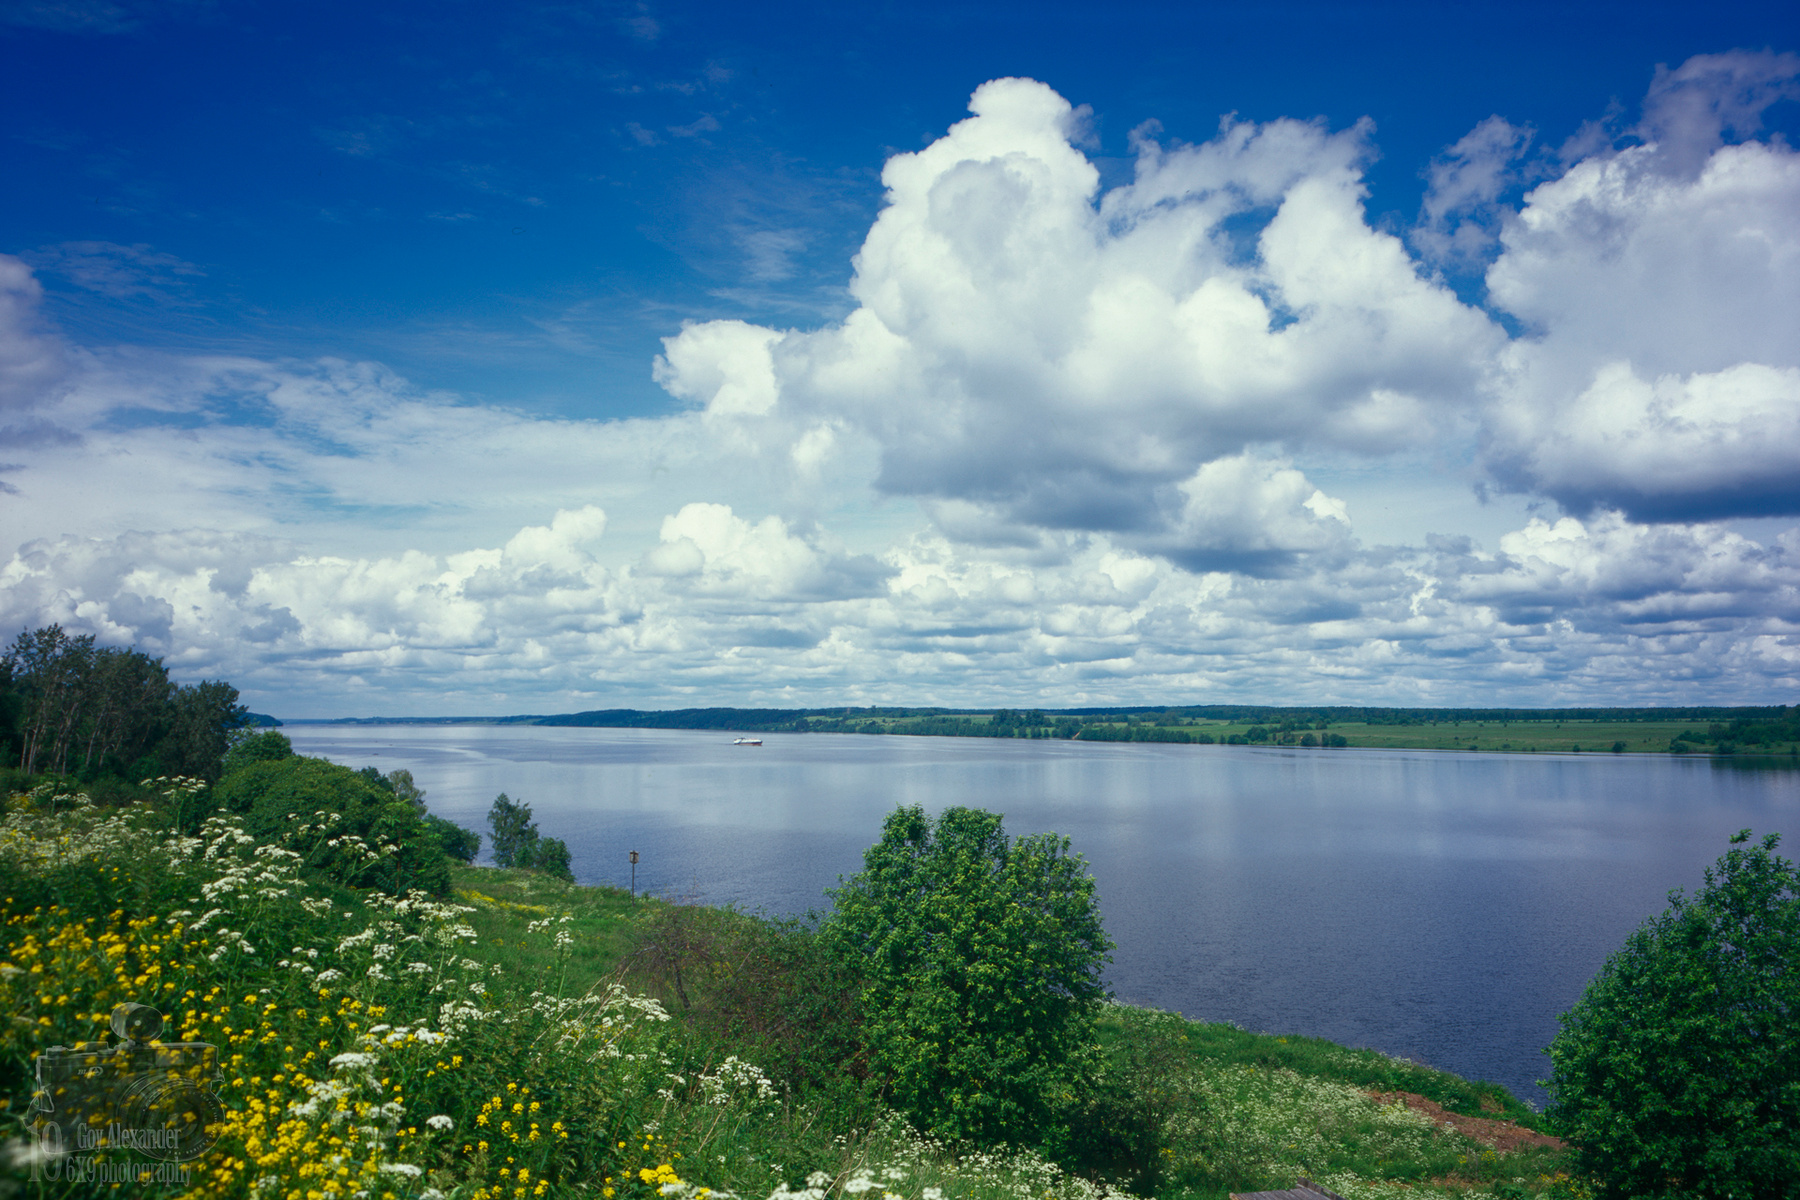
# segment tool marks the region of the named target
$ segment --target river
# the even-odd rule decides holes
[[[1089,861],[1115,951],[1106,977],[1117,998],[1260,1031],[1310,1035],[1377,1049],[1506,1086],[1530,1103],[1543,1104],[1544,1047],[1603,960],[1678,887],[1694,891],[1737,829],[1784,833],[1790,857],[1800,848],[1800,773],[1690,757],[1337,750],[816,734],[765,734],[763,747],[736,747],[720,732],[502,726],[287,725],[296,750],[354,766],[411,769],[432,811],[480,832],[497,792],[529,804],[542,833],[567,841],[578,881],[626,886],[635,849],[640,891],[790,915],[825,906],[824,889],[854,871],[895,805],[978,806],[1005,814],[1008,833],[1059,832]]]

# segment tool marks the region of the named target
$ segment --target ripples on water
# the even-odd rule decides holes
[[[580,882],[626,884],[628,850],[640,851],[639,888],[669,896],[793,915],[824,906],[823,889],[856,870],[892,807],[971,805],[1005,813],[1009,834],[1056,830],[1090,861],[1115,951],[1107,979],[1118,998],[1264,1031],[1312,1035],[1410,1057],[1474,1078],[1494,1080],[1541,1105],[1542,1049],[1602,961],[1679,886],[1692,890],[1738,828],[1788,834],[1787,852],[1799,850],[1800,772],[1737,769],[1700,758],[1303,749],[843,735],[765,735],[762,748],[736,747],[720,732],[493,726],[287,726],[297,750],[354,766],[412,769],[434,812],[484,833],[487,808],[498,791],[530,804],[542,832],[568,842]]]

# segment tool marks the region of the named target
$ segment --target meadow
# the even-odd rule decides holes
[[[1566,721],[1446,721],[1407,726],[1348,722],[1330,722],[1329,732],[1343,736],[1351,747],[1410,749],[1561,753],[1619,752],[1624,753],[1667,753],[1676,736],[1697,729],[1694,721],[1623,721],[1600,719]],[[1252,724],[1219,722],[1197,727],[1224,741],[1232,734],[1248,734]]]
[[[0,883],[5,895],[0,995],[13,1018],[0,1034],[11,1178],[35,1196],[118,1194],[313,1200],[330,1198],[718,1197],[1017,1200],[1140,1196],[1205,1198],[1312,1177],[1348,1197],[1581,1195],[1555,1143],[1526,1133],[1539,1119],[1505,1092],[1396,1059],[1304,1038],[1267,1036],[1109,1003],[1083,1084],[1088,1136],[1057,1149],[958,1146],[906,1125],[843,1048],[848,1013],[805,1004],[817,966],[803,927],[573,885],[536,872],[456,867],[445,897],[346,888],[311,871],[294,852],[250,836],[236,815],[213,815],[189,833],[175,821],[201,785],[163,780],[161,798],[101,807],[82,793],[45,786],[9,797],[0,835]],[[34,1058],[52,1046],[101,1046],[115,1005],[152,1004],[168,1018],[163,1043],[209,1043],[219,1050],[217,1142],[171,1183],[137,1152],[118,1148],[58,1161],[27,1135]]]
[[[1660,710],[1652,709],[1292,709],[1228,706],[1162,707],[1139,710],[969,710],[907,709],[758,710],[706,709],[651,714],[634,710],[515,720],[526,724],[656,728],[708,728],[763,731],[1088,740],[1553,753],[1651,753],[1800,758],[1800,717],[1792,708]]]

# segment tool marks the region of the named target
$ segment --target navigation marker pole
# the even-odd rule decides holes
[[[629,852],[629,861],[631,865],[631,885],[630,889],[632,898],[635,899],[635,869],[639,859],[639,855],[637,851],[633,850]]]

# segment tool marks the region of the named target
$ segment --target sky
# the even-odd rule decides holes
[[[467,715],[685,706],[1287,704],[1532,706],[1797,703],[1800,691],[1800,18],[1791,3],[1143,4],[257,3],[246,0],[0,0],[0,635],[53,623],[162,657],[176,679],[228,678],[253,709],[285,717]]]

